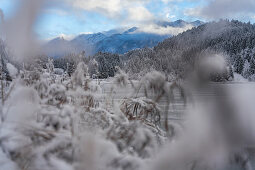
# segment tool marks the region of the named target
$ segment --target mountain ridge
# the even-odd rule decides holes
[[[137,75],[141,76],[148,71],[148,68],[152,68],[158,71],[164,72],[168,76],[172,74],[174,77],[183,78],[196,69],[196,64],[201,57],[208,57],[216,55],[221,55],[230,69],[229,72],[234,72],[241,75],[248,80],[255,81],[255,24],[245,23],[235,20],[230,21],[228,20],[218,20],[220,21],[215,21],[204,24],[167,39],[159,43],[158,45],[151,49],[144,49],[131,51],[123,56],[121,56],[125,61],[125,70],[131,75],[137,76]],[[142,63],[146,63],[143,67]],[[140,63],[139,65],[135,63]]]
[[[165,34],[161,35],[159,34],[146,32],[139,27],[133,27],[129,28],[122,28],[91,34],[82,34],[78,35],[71,40],[67,40],[63,37],[58,37],[53,39],[46,43],[44,47],[47,55],[54,57],[60,57],[66,55],[69,53],[78,53],[82,51],[86,51],[86,55],[93,55],[99,52],[109,52],[114,53],[123,54],[131,50],[136,49],[148,47],[150,48],[156,46],[161,41],[174,35],[170,34]],[[204,23],[205,22],[199,21],[187,22],[183,20],[176,20],[178,21],[170,22],[166,21],[157,23],[157,26],[167,28],[183,28],[187,26],[196,27]]]

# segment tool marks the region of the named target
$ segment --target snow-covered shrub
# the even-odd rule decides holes
[[[143,126],[138,122],[134,122],[130,123],[119,123],[113,124],[110,128],[107,133],[107,138],[114,142],[116,144],[119,151],[125,153],[143,158],[147,158],[150,157],[154,155],[157,147],[158,146],[157,142],[158,142],[156,137],[155,136],[149,129],[144,126]]]
[[[46,65],[47,69],[47,72],[52,74],[53,72],[54,74],[54,68],[53,59],[50,59],[49,57],[48,62]]]
[[[6,102],[6,106],[3,110],[5,117],[5,121],[17,123],[18,122],[23,124],[27,121],[36,121],[37,112],[39,108],[39,104],[40,100],[38,95],[36,91],[33,89],[27,87],[19,86],[21,87],[16,87],[16,89],[12,92],[10,96],[7,100]]]
[[[40,80],[40,72],[37,70],[33,71],[26,71],[22,72],[21,77],[27,86],[29,86],[36,83],[36,82]]]
[[[152,71],[154,72],[147,73],[143,79],[142,78],[141,85],[139,85],[144,87],[144,92],[146,97],[152,97],[152,100],[156,102],[158,102],[163,96],[167,95],[166,86],[166,80],[165,76],[161,73],[156,71]]]
[[[110,127],[113,123],[113,119],[114,115],[113,115],[107,111],[103,109],[92,109],[88,112],[82,112],[80,113],[80,117],[79,122],[81,130],[82,129],[84,129],[91,132],[91,131],[95,131],[95,132],[99,129],[104,130]]]
[[[49,88],[48,86],[49,86],[47,82],[48,81],[43,80],[41,81],[40,81],[35,85],[35,89],[36,89],[41,99],[46,98],[48,96],[48,92]]]
[[[60,84],[53,84],[49,87],[49,91],[48,93],[49,95],[48,100],[48,104],[54,105],[57,106],[61,106],[59,105],[63,104],[67,102],[66,90],[65,86],[64,86]]]
[[[118,66],[117,69],[118,70],[114,78],[114,84],[121,86],[127,86],[128,82],[129,84],[128,76],[125,72],[124,74],[124,70],[123,72]]]
[[[95,108],[99,106],[99,100],[97,95],[92,92],[86,91],[85,92],[82,88],[78,87],[75,91],[70,92],[70,94],[69,94],[71,98],[72,103],[78,107],[82,107],[84,110],[84,108],[89,111],[91,107],[92,108]]]
[[[42,111],[40,105],[40,99],[36,91],[29,87],[23,87],[20,85],[18,85],[6,102],[4,109],[4,113],[5,117],[4,121],[1,127],[0,141],[0,146],[6,156],[17,168],[17,170],[25,169],[28,170],[32,170],[39,169],[43,165],[47,169],[55,169],[60,167],[54,167],[55,161],[51,165],[50,162],[52,161],[51,157],[55,156],[59,158],[64,159],[65,152],[70,148],[70,139],[67,134],[67,136],[62,136],[46,129],[37,122],[37,118],[38,114]]]
[[[14,78],[17,76],[18,72],[17,68],[10,63],[7,63],[6,66],[11,77]]]
[[[88,68],[86,64],[82,62],[80,62],[77,67],[75,71],[72,76],[72,82],[74,86],[83,86],[87,76],[88,76]]]
[[[161,118],[160,114],[160,110],[156,103],[149,99],[142,97],[144,98],[128,99],[124,99],[124,100],[120,107],[121,107],[121,110],[130,121],[139,120],[144,123],[148,125],[157,127],[160,126],[160,122]]]
[[[64,70],[60,68],[54,68],[54,74],[61,75],[65,74],[64,73]]]
[[[139,170],[141,167],[142,158],[136,157],[125,154],[120,153],[118,149],[115,144],[109,140],[104,138],[104,137],[97,135],[92,135],[91,133],[87,133],[82,135],[81,139],[76,143],[75,156],[75,160],[77,160],[74,164],[74,169],[77,170],[95,170],[99,169],[110,170],[114,169],[119,170]]]

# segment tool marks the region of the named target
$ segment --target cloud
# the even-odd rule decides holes
[[[121,11],[121,7],[122,9],[123,5],[121,2],[121,0],[107,0],[109,1],[103,0],[70,0],[69,3],[70,3],[74,6],[73,7],[82,9],[88,11],[94,11],[105,14],[106,15],[113,17],[113,16],[119,14]]]
[[[145,7],[141,6],[137,7],[135,7],[128,9],[128,19],[131,21],[136,21],[141,22],[152,21],[154,18],[153,14],[150,13]]]
[[[68,3],[71,4],[74,8],[83,10],[88,11],[100,13],[108,17],[117,19],[122,18],[127,14],[131,15],[126,17],[135,19],[134,14],[138,14],[138,10],[140,10],[140,12],[138,16],[138,20],[141,21],[143,18],[147,20],[146,17],[150,17],[153,15],[146,9],[145,4],[150,2],[152,0],[64,0]]]
[[[182,2],[184,0],[160,0],[164,3],[167,4],[171,2]]]
[[[249,16],[249,14],[255,14],[255,1],[253,0],[208,0],[208,4],[202,7],[191,8],[185,11],[185,14],[194,16],[201,17],[208,19],[212,19],[229,18],[234,18],[236,17],[246,15],[244,16]]]
[[[60,37],[66,40],[71,40],[77,35],[71,35],[63,34],[63,33],[58,36],[59,37]],[[57,38],[56,36],[55,38]]]
[[[167,13],[166,16],[166,18],[171,19],[176,18],[176,16],[174,15],[169,14],[171,13]]]
[[[154,24],[148,24],[150,25],[141,26],[138,30],[137,32],[143,32],[155,34],[164,35],[176,35],[183,32],[188,30],[194,27],[194,26],[188,24],[183,27],[175,27],[167,26],[169,27],[164,27]]]
[[[63,0],[63,2],[71,7],[76,11],[87,11],[92,12],[99,13],[105,16],[118,22],[120,24],[117,26],[126,27],[136,26],[139,27],[138,32],[143,32],[164,35],[176,35],[182,32],[192,28],[192,26],[188,25],[183,28],[166,27],[162,27],[156,24],[159,19],[155,12],[149,7],[155,3],[159,2],[156,0]],[[176,17],[173,12],[169,12],[171,11],[168,7],[167,10],[160,11],[162,15],[161,20],[169,21],[169,19],[177,18]],[[174,0],[159,0],[164,3],[169,3],[174,2]],[[184,0],[177,0],[178,2]],[[52,0],[55,1],[60,1],[58,0]],[[53,12],[55,11],[50,11]],[[83,16],[85,15],[80,15]]]

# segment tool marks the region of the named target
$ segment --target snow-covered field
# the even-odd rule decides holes
[[[71,77],[65,74],[61,75],[54,74],[53,64],[49,63],[47,69],[40,71],[26,71],[12,77],[15,78],[8,87],[4,88],[4,101],[1,109],[0,144],[0,170],[99,170],[103,169],[137,170],[206,169],[252,169],[254,157],[253,146],[255,140],[254,111],[255,83],[212,83],[201,86],[173,82],[169,83],[161,73],[155,71],[147,74],[139,81],[130,81],[127,75],[120,70],[114,78],[107,80],[93,80],[89,78],[87,66],[81,62]]]

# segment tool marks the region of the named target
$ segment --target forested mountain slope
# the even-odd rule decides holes
[[[234,71],[251,80],[254,80],[255,66],[255,25],[248,23],[244,23],[237,21],[220,20],[222,21],[208,23],[192,29],[178,35],[165,40],[152,49],[144,49],[132,51],[123,56],[126,62],[126,69],[131,75],[138,74],[142,74],[150,69],[155,69],[164,72],[173,76],[178,76],[182,77],[193,68],[197,58],[203,55],[214,53],[220,53],[225,56],[228,63],[233,65]]]

